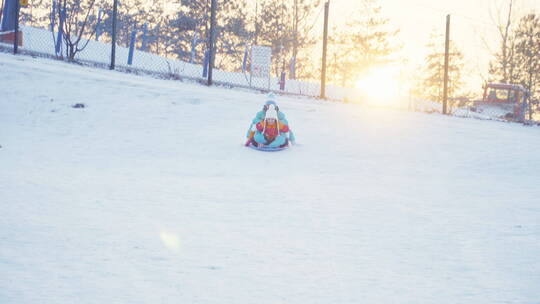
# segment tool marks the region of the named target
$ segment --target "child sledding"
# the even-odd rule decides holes
[[[260,112],[257,113],[250,126],[247,135],[247,139],[246,146],[263,151],[279,151],[288,148],[290,144],[294,144],[294,136],[285,117],[284,113],[280,111],[275,101],[269,99],[265,104]]]

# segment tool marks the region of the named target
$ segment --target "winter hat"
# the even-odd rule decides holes
[[[277,111],[276,111],[271,108],[266,112],[266,118],[269,119],[267,118],[272,118],[277,120],[278,119],[278,115]]]
[[[273,93],[269,93],[267,96],[267,101],[275,102],[275,94]]]

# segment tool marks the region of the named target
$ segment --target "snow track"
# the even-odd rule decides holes
[[[540,299],[540,167],[540,129],[513,124],[455,118],[283,97],[277,99],[301,145],[278,153],[262,153],[242,146],[249,122],[265,101],[261,94],[149,78],[0,53],[0,303],[350,303],[537,303]],[[84,109],[71,108],[75,103],[85,103]]]

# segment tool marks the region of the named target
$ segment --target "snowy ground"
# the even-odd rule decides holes
[[[265,97],[254,93],[166,81],[69,65],[59,62],[0,54],[0,303],[299,303],[540,303],[540,128],[504,123],[387,110],[293,98],[279,98],[280,107],[287,115],[301,145],[279,153],[262,153],[241,146],[249,123]],[[74,103],[85,103],[85,109],[72,109]]]

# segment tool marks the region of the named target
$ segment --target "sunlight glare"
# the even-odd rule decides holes
[[[356,83],[356,88],[366,103],[383,106],[388,106],[397,105],[400,101],[400,95],[404,94],[405,85],[400,78],[400,71],[398,67],[392,66],[382,66],[371,70],[359,78]]]

